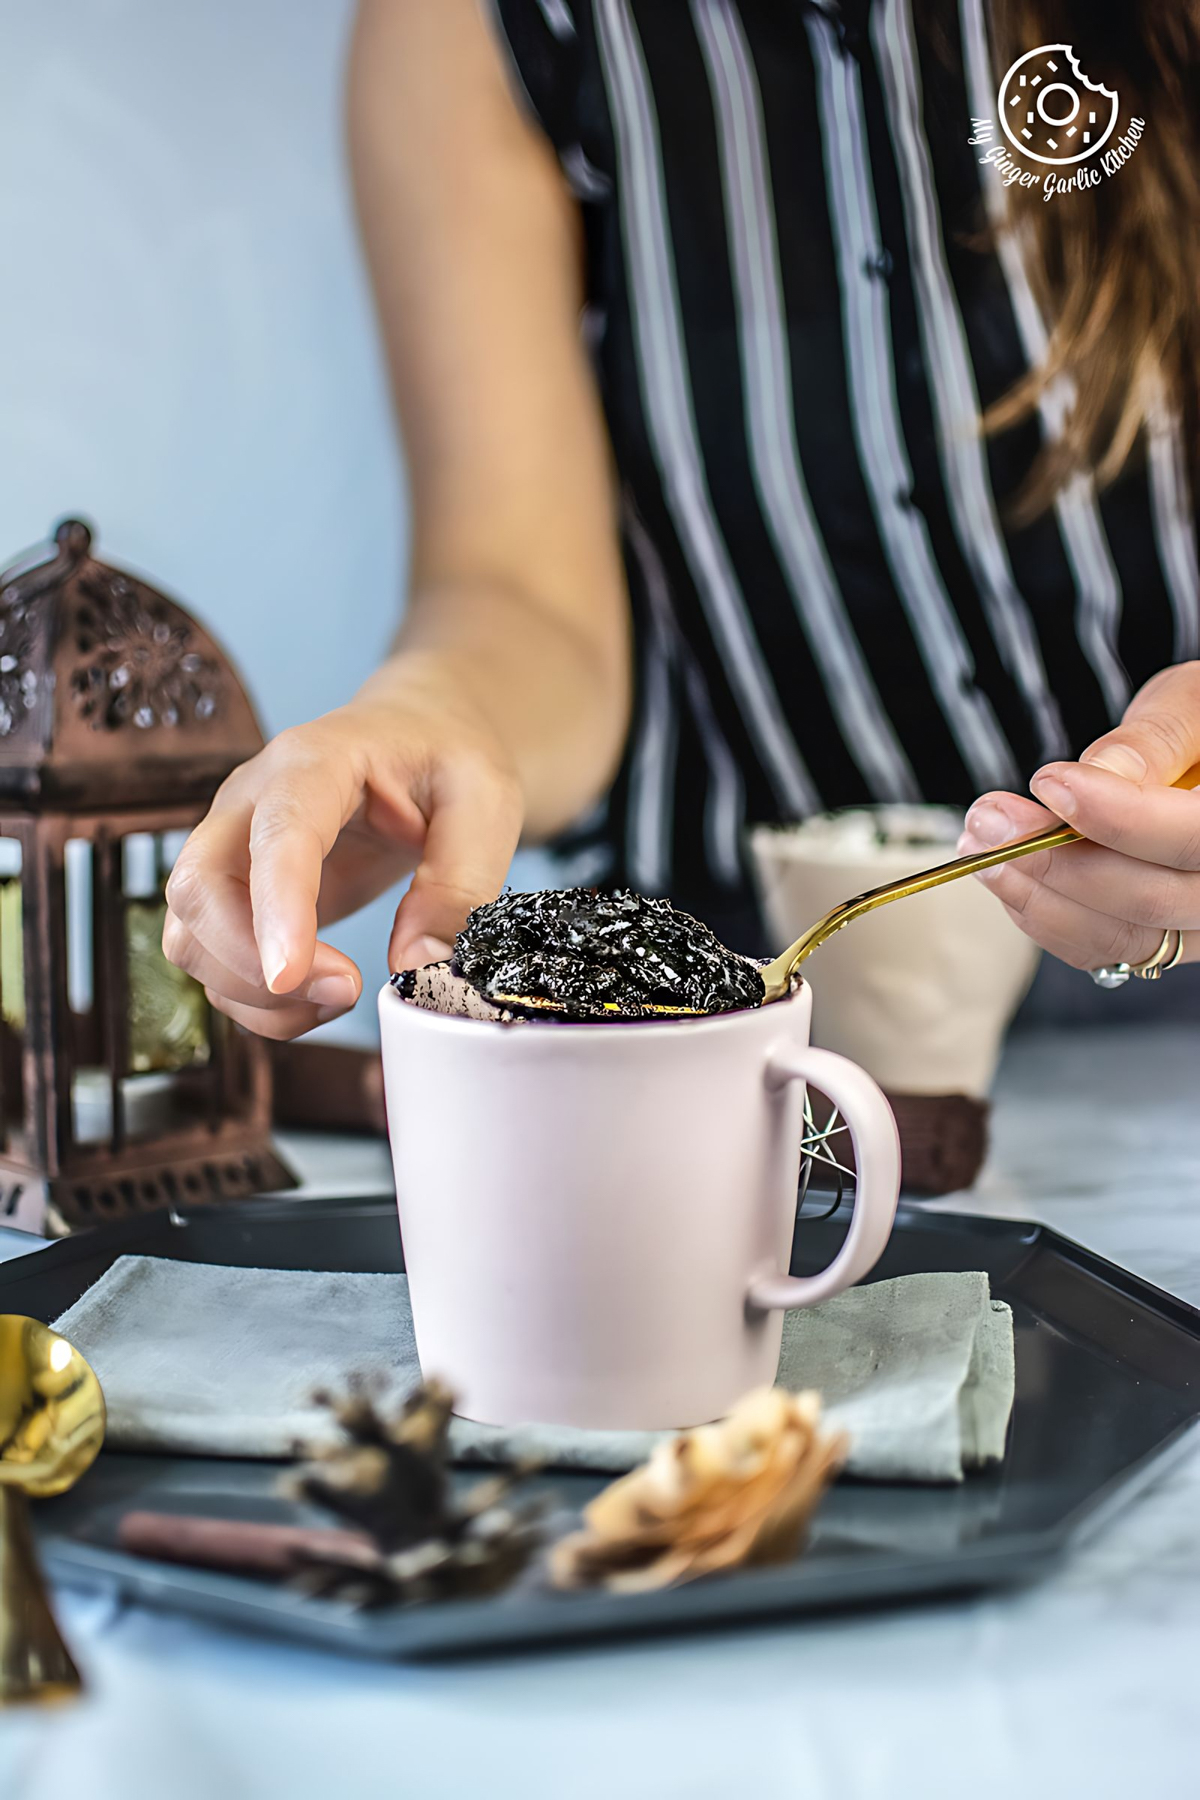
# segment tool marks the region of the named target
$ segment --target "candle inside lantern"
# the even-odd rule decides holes
[[[0,838],[0,1016],[13,1031],[22,1032],[25,1025],[23,918],[21,891],[22,856],[20,842],[10,838]]]

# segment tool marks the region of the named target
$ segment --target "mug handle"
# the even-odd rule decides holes
[[[844,1056],[811,1046],[781,1049],[771,1055],[764,1074],[769,1089],[777,1089],[791,1081],[812,1082],[840,1109],[849,1129],[855,1154],[856,1190],[850,1227],[845,1242],[832,1263],[815,1275],[798,1277],[770,1271],[751,1280],[747,1295],[749,1305],[760,1310],[806,1306],[828,1298],[864,1278],[876,1264],[890,1237],[897,1206],[901,1173],[899,1136],[894,1116],[880,1088],[866,1072]]]

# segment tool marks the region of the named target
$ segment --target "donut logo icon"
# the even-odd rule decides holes
[[[1008,70],[999,93],[999,119],[1005,135],[1020,153],[1041,163],[1055,165],[1077,164],[1095,155],[1107,143],[1117,125],[1119,96],[1112,90],[1089,80],[1083,73],[1070,44],[1042,45],[1017,59]]]

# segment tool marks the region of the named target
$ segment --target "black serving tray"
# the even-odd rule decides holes
[[[374,1658],[437,1655],[764,1618],[1030,1581],[1055,1563],[1079,1533],[1125,1501],[1182,1446],[1200,1414],[1200,1312],[1041,1226],[903,1208],[874,1279],[933,1269],[983,1269],[1016,1315],[1018,1393],[1004,1466],[953,1489],[841,1482],[823,1504],[808,1550],[790,1565],[729,1575],[648,1596],[557,1595],[535,1573],[500,1597],[362,1612],[297,1596],[266,1582],[136,1559],[115,1549],[115,1521],[132,1506],[220,1516],[295,1519],[308,1515],[275,1493],[279,1466],[257,1462],[105,1453],[72,1493],[37,1508],[43,1554],[51,1573],[70,1584],[105,1588],[144,1603]],[[40,1249],[0,1266],[0,1310],[52,1321],[123,1253],[143,1253],[195,1261],[279,1268],[396,1271],[404,1267],[394,1201],[264,1199],[133,1219]],[[847,1227],[848,1209],[802,1221],[792,1267],[806,1273],[829,1261]],[[557,1472],[546,1478],[566,1510],[577,1509],[603,1483],[594,1476]]]

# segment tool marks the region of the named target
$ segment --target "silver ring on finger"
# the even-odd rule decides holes
[[[1113,990],[1123,986],[1130,978],[1133,971],[1131,965],[1125,962],[1119,962],[1114,964],[1101,965],[1088,971],[1093,982],[1102,989]]]

